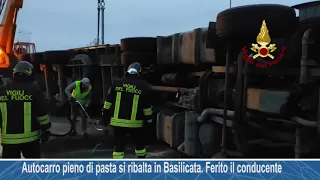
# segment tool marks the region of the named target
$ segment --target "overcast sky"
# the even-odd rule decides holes
[[[118,44],[120,39],[124,37],[168,35],[179,32],[188,31],[200,27],[207,27],[209,21],[215,21],[217,13],[229,7],[229,0],[107,0],[106,2],[105,17],[105,43]],[[31,41],[36,43],[37,51],[43,51],[53,49],[64,49],[85,46],[97,36],[97,0],[24,0],[24,6],[18,14],[18,27],[16,35],[16,40],[23,41]],[[251,4],[258,4],[265,3],[265,0],[233,0],[232,6],[237,6]],[[301,0],[268,0],[269,4],[281,3],[287,5],[292,5],[306,2]]]

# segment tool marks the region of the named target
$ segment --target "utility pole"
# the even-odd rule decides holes
[[[97,45],[101,44],[100,43],[100,30],[101,30],[101,43],[104,44],[104,15],[105,5],[105,1],[103,0],[98,0],[97,8],[98,12],[97,29]],[[101,29],[100,29],[100,25],[101,25]]]
[[[104,16],[105,4],[104,0],[101,0],[101,39],[103,45],[104,43]]]
[[[101,4],[101,0],[98,0],[97,7],[97,13],[98,11],[97,18],[97,34],[96,45],[99,45],[100,43],[100,16]]]
[[[232,0],[229,0],[229,8],[233,7],[232,6]]]

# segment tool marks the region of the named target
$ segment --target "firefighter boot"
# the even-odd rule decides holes
[[[135,151],[137,158],[146,158],[146,152],[147,154],[146,149],[145,147],[144,149],[140,150],[135,150]]]

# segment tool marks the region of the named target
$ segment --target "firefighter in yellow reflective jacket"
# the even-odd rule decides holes
[[[48,103],[42,91],[33,78],[33,66],[29,63],[25,61],[20,61],[15,67],[13,74],[13,79],[0,88],[0,108],[1,114],[0,118],[1,122],[0,124],[1,128],[1,138],[3,149],[2,158],[21,158],[21,151],[25,158],[40,158],[40,142],[41,134],[51,127],[51,123],[49,122],[48,107]]]
[[[76,81],[70,84],[65,90],[65,92],[68,97],[72,102],[77,101],[87,110],[91,102],[92,96],[92,87],[88,78],[84,78],[80,81]],[[78,115],[79,113],[82,119],[81,121],[82,127],[82,132],[84,136],[87,136],[87,118],[84,112],[81,111],[77,105],[77,104],[72,103],[71,111],[72,115],[72,123],[73,121],[72,127],[73,129],[70,135],[73,136],[77,134],[76,129],[76,119]]]
[[[138,158],[146,158],[145,138],[146,134],[144,133],[143,128],[145,122],[150,123],[152,122],[152,107],[150,103],[149,88],[149,84],[144,80],[140,76],[142,69],[139,63],[135,62],[129,66],[126,75],[123,79],[119,81],[114,83],[109,90],[109,92],[103,108],[104,110],[103,114],[105,119],[110,120],[111,118],[110,124],[113,128],[114,136],[116,142],[115,147],[113,154],[113,158],[124,158],[124,151],[126,143],[127,138],[127,134],[131,134],[135,142],[136,148],[135,152]]]

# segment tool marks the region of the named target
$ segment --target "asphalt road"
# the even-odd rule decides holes
[[[113,145],[114,140],[112,136],[112,129],[108,129],[109,131],[108,135],[95,129],[91,122],[88,125],[88,132],[89,136],[85,138],[81,135],[80,120],[77,123],[77,130],[79,135],[71,137],[51,137],[48,142],[42,144],[42,158],[80,158],[84,159],[97,158],[112,158]],[[182,154],[164,144],[155,143],[147,147],[148,153],[147,158],[181,158],[186,156]],[[52,123],[51,132],[57,134],[66,134],[70,128],[70,124],[66,118],[56,117],[49,117]],[[135,158],[134,148],[134,144],[128,144],[125,154],[125,158]],[[0,152],[2,152],[2,147],[0,144]],[[1,132],[0,135],[1,138]]]
[[[112,129],[108,129],[109,133],[107,135],[103,132],[96,130],[92,124],[93,123],[88,123],[88,137],[83,137],[81,134],[81,125],[79,120],[77,123],[77,131],[79,135],[72,137],[51,137],[50,140],[42,145],[43,158],[112,158],[112,155],[114,140],[112,136]],[[147,158],[182,158],[186,156],[169,147],[165,144],[155,143],[154,144],[147,146],[148,153]],[[70,124],[66,118],[56,117],[51,117],[52,126],[50,130],[52,133],[59,134],[66,134],[70,128]],[[125,154],[125,158],[135,158],[134,148],[134,144],[128,144]],[[100,126],[99,128],[104,128]]]
[[[91,159],[102,158],[112,158],[112,154],[114,142],[112,135],[112,129],[108,129],[109,131],[108,135],[105,135],[103,132],[97,131],[91,123],[88,124],[88,132],[89,136],[85,138],[81,135],[80,120],[77,123],[77,130],[79,135],[71,137],[51,137],[48,142],[42,144],[42,158],[60,158],[58,159],[73,158]],[[171,148],[167,144],[156,142],[147,146],[148,155],[147,153],[147,158],[161,159],[162,158],[188,158],[187,156]],[[260,152],[263,154],[259,155],[255,154],[250,158],[293,158],[293,148],[285,149],[273,149],[275,148],[268,149],[261,147],[253,152]],[[57,134],[66,134],[70,129],[70,124],[66,118],[56,117],[49,117],[52,123],[51,132]],[[135,158],[134,148],[134,144],[128,144],[125,154],[125,158]],[[2,147],[0,144],[0,155],[1,157]],[[0,135],[1,138],[1,132]]]

